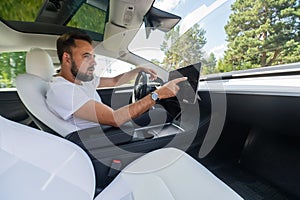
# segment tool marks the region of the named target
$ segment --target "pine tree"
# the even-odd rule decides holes
[[[300,32],[300,4],[299,0],[237,0],[231,5],[232,13],[228,22],[225,28],[227,34],[228,48],[225,52],[224,60],[223,64],[228,66],[221,68],[229,70],[235,70],[276,65],[300,61]]]
[[[191,28],[186,32],[180,36],[179,32],[180,30],[180,26],[178,26],[165,35],[164,41],[161,46],[161,50],[164,51],[165,55],[163,62],[163,68],[168,70],[175,69],[192,64],[199,62],[203,59],[204,54],[203,47],[206,43],[206,38],[204,37],[205,33],[205,30],[200,28],[198,24],[197,24]]]

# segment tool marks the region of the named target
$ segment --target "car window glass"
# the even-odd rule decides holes
[[[0,1],[0,14],[1,18],[2,18],[9,21],[19,21],[30,22],[34,22],[39,13],[39,11],[44,2],[44,0],[34,0],[36,1],[28,0],[24,0],[20,1]]]
[[[4,53],[0,53],[0,88],[14,88],[16,87],[15,82],[15,80],[18,74],[26,73],[25,72],[25,62],[26,52],[2,52]]]
[[[97,64],[96,63],[95,69],[96,67],[95,74],[101,77],[113,77],[136,68],[136,66],[126,62],[109,57],[100,55],[96,55],[95,59]],[[125,85],[133,85],[134,82],[132,81]]]
[[[140,30],[130,45],[128,50],[160,66],[168,71],[201,61],[202,63],[202,75],[211,74],[256,68],[261,68],[300,62],[300,53],[299,27],[300,25],[299,8],[299,1],[292,1],[288,0],[278,1],[246,1],[224,0],[209,0],[199,1],[187,0],[183,1],[179,0],[174,1],[170,0],[157,0],[154,5],[163,10],[181,16],[182,20],[170,31],[165,33],[158,30],[152,30],[148,39],[146,39],[145,28]]]
[[[79,28],[87,30],[96,32],[102,34],[104,33],[105,22],[106,18],[106,11],[99,9],[87,4],[83,4],[72,18],[67,25],[68,26]],[[90,17],[93,16],[92,18]],[[90,20],[93,19],[95,20]]]
[[[0,88],[15,88],[16,86],[15,82],[16,76],[20,74],[25,73],[25,64],[26,52],[4,52],[0,54]],[[135,65],[130,64],[113,58],[99,55],[96,55],[96,63],[97,63],[95,72],[97,76],[104,77],[113,77],[125,72],[127,72],[135,68]],[[133,85],[134,81],[132,81],[125,85]]]

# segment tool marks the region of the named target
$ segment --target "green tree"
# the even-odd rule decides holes
[[[217,60],[214,54],[215,53],[210,53],[209,57],[207,59],[203,59],[202,62],[202,73],[203,75],[210,74],[218,72],[216,65],[217,64]]]
[[[161,50],[164,51],[165,55],[162,66],[164,68],[167,70],[175,69],[191,64],[199,62],[203,59],[204,54],[203,47],[206,44],[205,31],[204,29],[200,28],[198,24],[197,24],[191,28],[186,32],[180,36],[179,29],[180,31],[180,26],[178,26],[165,35],[164,41],[161,46]]]
[[[0,1],[0,9],[1,17],[6,20],[26,21],[31,21],[31,22],[35,21],[40,9],[44,2],[44,0],[23,0],[19,1],[11,0],[2,0],[4,1]]]
[[[150,61],[155,64],[159,66],[160,66],[160,64],[159,60],[155,59],[151,59]]]
[[[255,1],[251,0],[237,0],[231,5],[232,13],[228,22],[225,28],[227,34],[228,48],[225,52],[224,59],[222,63],[223,66],[219,65],[220,71],[225,70],[227,71],[260,67],[283,64],[300,61],[300,37],[299,33],[300,29],[300,19],[299,0],[259,0]]]
[[[44,0],[24,0],[20,1],[7,0],[3,1],[0,1],[0,9],[1,17],[6,20],[27,21],[34,22],[39,12],[40,7],[44,2]],[[21,73],[25,73],[25,58],[26,52],[8,52],[6,53],[0,53],[0,88],[8,88],[15,87],[15,79],[17,75]]]
[[[17,75],[20,74],[25,73],[25,60],[26,52],[11,52],[7,53],[1,53],[0,56],[0,64],[1,62],[0,69],[0,88],[8,88],[15,87],[15,83],[14,81]]]
[[[70,26],[83,29],[92,31],[97,32],[103,34],[104,26],[105,26],[106,12],[102,10],[96,8],[92,6],[85,4],[83,4],[73,17],[68,24],[68,26]],[[91,16],[93,16],[93,20],[91,20]],[[90,13],[88,16],[87,13]]]

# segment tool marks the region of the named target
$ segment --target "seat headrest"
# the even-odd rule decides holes
[[[30,74],[32,74],[38,76],[47,81],[49,81],[51,80],[54,73],[54,68],[51,57],[50,56],[47,52],[42,49],[38,48],[33,48],[29,50],[26,55],[26,72]]]

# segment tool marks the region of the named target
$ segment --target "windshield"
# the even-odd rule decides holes
[[[299,32],[300,28],[299,19],[300,16],[299,1],[293,0],[271,1],[272,0],[258,1],[224,0],[206,0],[202,1],[182,0],[156,0],[153,6],[163,10],[181,16],[181,21],[170,31],[166,33],[158,30],[152,31],[148,39],[146,39],[145,30],[141,29],[132,42],[129,47],[130,51],[160,66],[168,71],[194,63],[202,62],[202,75],[278,65],[300,62],[300,37]]]

